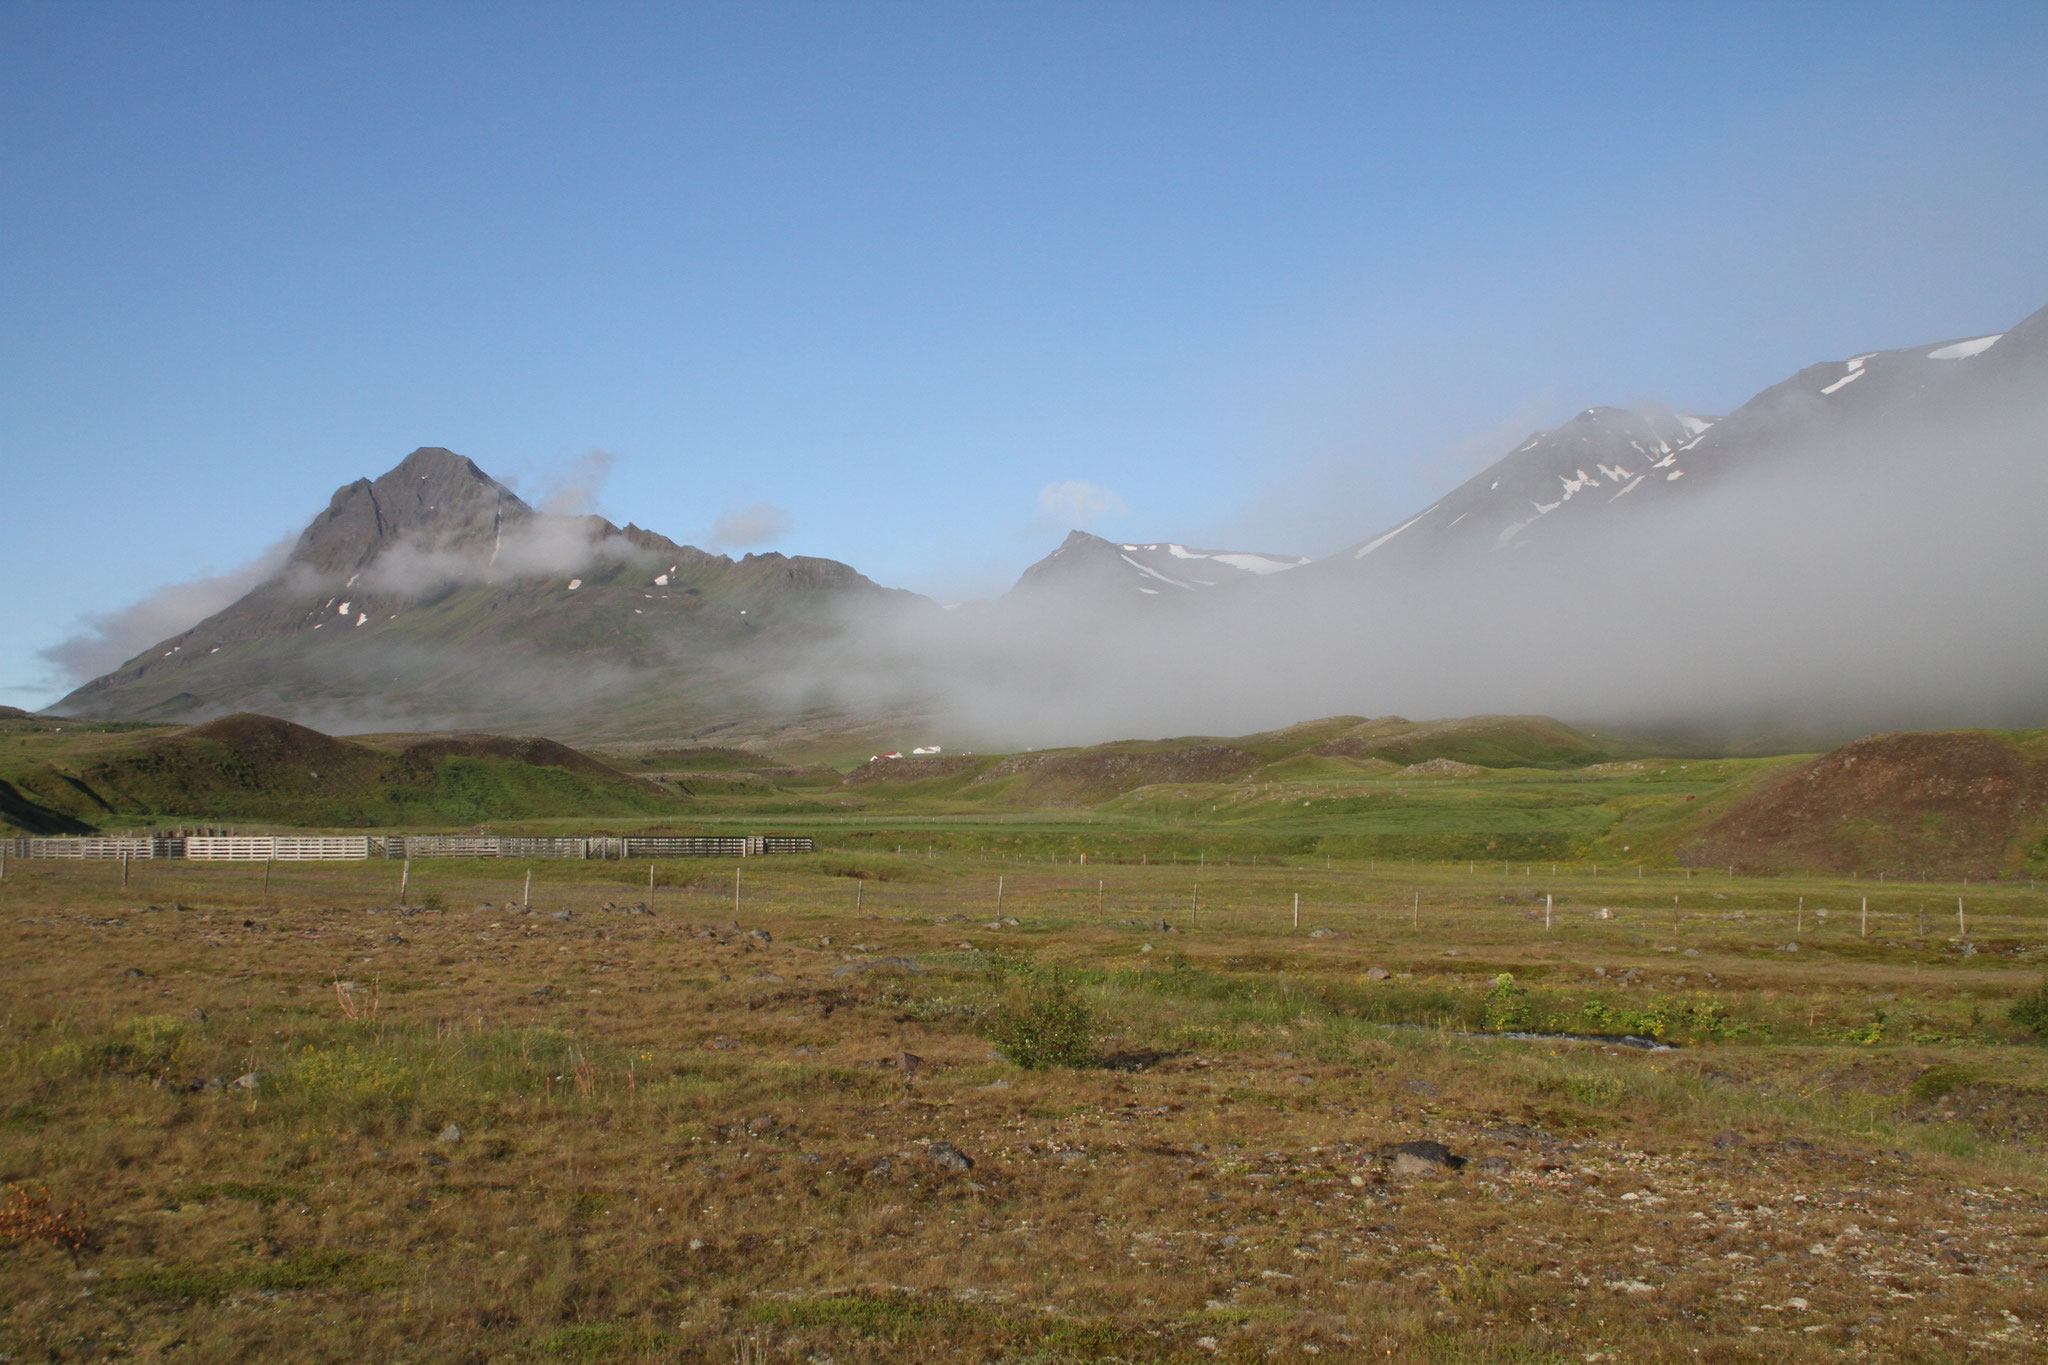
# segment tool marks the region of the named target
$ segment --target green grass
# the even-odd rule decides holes
[[[114,1293],[141,1298],[176,1300],[218,1301],[236,1293],[249,1291],[288,1292],[327,1288],[363,1293],[392,1281],[395,1268],[364,1254],[339,1250],[312,1250],[289,1254],[275,1261],[204,1264],[173,1261],[111,1275],[108,1289]]]
[[[220,1199],[247,1202],[266,1207],[305,1197],[305,1190],[300,1187],[269,1182],[254,1182],[238,1180],[227,1180],[203,1183],[187,1187],[178,1192],[185,1197],[199,1201]]]
[[[1037,1349],[1041,1360],[1086,1361],[1126,1358],[1122,1353],[1137,1350],[1146,1358],[1158,1355],[1158,1335],[1103,1319],[1028,1318],[1022,1314],[955,1302],[937,1296],[900,1293],[858,1293],[832,1297],[798,1298],[760,1303],[748,1311],[752,1321],[768,1327],[838,1333],[899,1346],[919,1342],[939,1343],[965,1331],[996,1339],[1016,1348]]]
[[[578,1323],[562,1327],[546,1335],[538,1344],[539,1351],[549,1358],[572,1362],[588,1362],[592,1365],[644,1355],[663,1353],[670,1343],[667,1335],[652,1329],[612,1323]]]

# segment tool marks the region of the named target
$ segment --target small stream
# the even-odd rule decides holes
[[[1464,1039],[1493,1040],[1505,1039],[1523,1041],[1596,1043],[1651,1052],[1680,1051],[1679,1045],[1637,1035],[1617,1035],[1590,1033],[1544,1033],[1528,1031],[1485,1032],[1481,1031],[1444,1031],[1446,1036]],[[1381,1027],[1401,1029],[1426,1030],[1430,1026],[1410,1023],[1382,1023]]]

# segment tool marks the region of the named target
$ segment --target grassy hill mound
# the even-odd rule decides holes
[[[896,799],[953,797],[980,804],[1028,807],[1093,805],[1153,784],[1226,782],[1245,777],[1261,765],[1261,756],[1235,744],[1208,740],[1167,740],[1163,741],[1123,741],[1080,749],[1058,749],[1010,755],[930,755],[870,761],[848,772],[843,785]]]
[[[49,732],[0,755],[0,779],[10,783],[11,799],[0,803],[0,819],[34,833],[188,819],[244,819],[307,827],[366,827],[585,816],[595,818],[672,815],[681,799],[552,740],[472,735],[426,736],[391,747],[335,738],[300,724],[242,713],[183,729],[72,736]]]
[[[1164,783],[1223,783],[1246,776],[1260,765],[1259,756],[1233,745],[1210,743],[1167,747],[1110,745],[1081,750],[1015,755],[993,764],[964,789],[964,793],[1015,805],[1042,806],[1091,805],[1141,787]]]
[[[787,766],[777,759],[747,748],[719,746],[656,746],[627,749],[598,749],[594,754],[621,771],[700,774],[777,769]]]
[[[1635,755],[1638,750],[1575,728],[1546,716],[1481,716],[1416,723],[1400,717],[1387,717],[1361,722],[1313,747],[1313,752],[1327,757],[1380,758],[1404,767],[1439,759],[1486,768],[1573,768]]]
[[[843,785],[858,788],[881,788],[890,796],[930,797],[955,794],[970,782],[1001,760],[999,756],[953,755],[916,755],[897,759],[875,758],[854,768],[843,777]]]
[[[1128,740],[1082,748],[1049,750],[1008,756],[930,755],[871,761],[850,771],[844,785],[893,800],[953,798],[981,804],[1033,807],[1094,805],[1149,787],[1182,784],[1325,781],[1376,776],[1426,764],[1457,764],[1457,768],[1420,768],[1418,776],[1451,776],[1474,770],[1561,769],[1610,760],[1635,751],[1543,716],[1489,716],[1417,723],[1397,717],[1334,716],[1242,737],[1191,736],[1157,740]]]
[[[1401,771],[1398,766],[1383,759],[1371,758],[1364,759],[1330,756],[1310,752],[1287,756],[1264,766],[1254,776],[1256,780],[1281,783],[1303,783],[1341,781],[1347,779],[1385,776]]]
[[[1899,874],[1985,877],[2048,860],[2048,732],[1957,731],[1882,735],[1854,742],[1792,768],[1745,795],[1679,848],[1680,860],[1698,864],[1805,869],[1838,873],[1888,871]]]
[[[608,780],[624,778],[625,774],[592,756],[555,741],[538,737],[515,737],[466,733],[412,738],[398,746],[403,755],[414,762],[431,765],[454,758],[494,760],[567,771]]]

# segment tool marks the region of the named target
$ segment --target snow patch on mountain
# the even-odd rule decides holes
[[[1417,516],[1368,542],[1353,553],[1354,559],[1362,559],[1380,548],[1437,510],[1436,506],[1432,506]]]
[[[1177,588],[1188,589],[1191,585],[1168,576],[1140,562],[1129,554],[1123,554],[1118,557],[1144,575]]]
[[[1947,345],[1927,352],[1927,359],[1942,360],[1969,358],[1983,353],[2003,338],[2001,333]]]
[[[1307,558],[1246,551],[1203,549],[1176,542],[1109,542],[1077,530],[1053,553],[1027,569],[1017,585],[1022,590],[1056,589],[1064,593],[1127,598],[1133,589],[1145,596],[1161,596],[1159,584],[1189,594],[1292,570],[1310,562]]]
[[[1283,572],[1300,567],[1309,562],[1307,558],[1281,559],[1250,553],[1219,553],[1208,556],[1216,561],[1252,574],[1265,575]]]

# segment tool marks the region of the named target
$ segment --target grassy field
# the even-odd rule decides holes
[[[2048,732],[1967,731],[1869,737],[1823,756],[1655,757],[1542,717],[1478,717],[1425,723],[1337,716],[1255,735],[1134,741],[1010,754],[942,754],[860,763],[847,772],[728,747],[646,746],[582,753],[548,740],[474,735],[330,736],[268,717],[235,715],[185,729],[0,716],[0,827],[53,834],[231,825],[242,833],[281,829],[616,833],[779,832],[812,835],[833,846],[1047,857],[1088,855],[1126,860],[1293,858],[1572,862],[1607,866],[1734,865],[1745,871],[1794,868],[1904,878],[2048,876]]]
[[[834,846],[815,856],[653,866],[551,863],[524,863],[414,862],[402,906],[394,864],[224,867],[80,864],[11,862],[0,888],[0,1331],[7,1359],[722,1361],[1747,1361],[2040,1359],[2048,1334],[2048,1052],[2025,1007],[2048,965],[2048,896],[2030,886],[1746,876],[1588,858],[1406,861],[1342,851],[1345,800],[1382,800],[1377,788],[1286,813],[1190,788],[1183,807],[1031,813],[920,808],[796,812]],[[1532,807],[1591,833],[1580,853],[1629,842],[1632,794],[1654,811],[1740,778],[1672,766],[1659,787],[1627,767],[1575,787],[1615,819]],[[1391,1148],[1416,1139],[1445,1144],[1452,1168]]]

